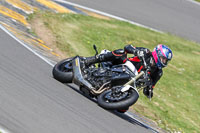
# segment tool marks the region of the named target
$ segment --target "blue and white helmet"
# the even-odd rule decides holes
[[[173,53],[172,55],[172,50],[168,47],[166,45],[160,44],[156,47],[155,47],[153,52],[152,53],[154,59],[156,64],[160,69],[167,66],[168,62],[172,59]]]

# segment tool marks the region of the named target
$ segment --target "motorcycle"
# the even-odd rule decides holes
[[[139,91],[146,87],[150,85],[150,80],[148,72],[149,70],[143,56],[141,59],[144,63],[145,71],[138,72],[134,65],[129,61],[127,60],[124,64],[114,65],[110,62],[102,62],[97,65],[93,64],[86,66],[84,63],[84,57],[76,56],[69,58],[65,59],[57,63],[53,68],[53,77],[57,80],[63,83],[73,83],[79,86],[80,91],[85,95],[96,99],[99,106],[109,110],[127,110],[131,106],[138,100],[139,96]],[[100,54],[105,54],[109,50],[102,50]],[[99,54],[95,45],[93,47],[96,52],[96,56]]]

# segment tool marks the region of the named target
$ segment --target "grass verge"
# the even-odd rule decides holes
[[[117,49],[122,48],[127,44],[133,44],[134,46],[145,47],[149,48],[151,50],[158,44],[162,43],[168,45],[173,51],[174,56],[168,67],[164,69],[164,75],[156,86],[154,93],[154,97],[151,102],[140,92],[140,98],[136,104],[130,108],[153,120],[162,128],[170,132],[191,132],[196,133],[200,131],[200,102],[200,89],[200,44],[177,37],[170,34],[165,34],[159,33],[124,22],[112,19],[110,20],[98,19],[93,17],[76,14],[58,14],[47,12],[36,12],[29,17],[29,22],[32,23],[35,19],[39,19],[44,25],[44,26],[50,30],[56,39],[54,43],[65,55],[67,57],[78,55],[91,56],[95,53],[91,45],[96,44],[99,50],[104,49],[114,50]],[[33,30],[40,27],[34,26]]]

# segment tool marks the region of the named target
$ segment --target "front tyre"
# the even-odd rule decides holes
[[[69,58],[65,59],[57,63],[53,68],[53,69],[52,73],[54,78],[59,81],[63,83],[71,83],[73,78],[73,71],[72,62],[73,58]]]
[[[132,89],[129,90],[125,92],[118,92],[118,94],[117,94],[110,89],[111,90],[108,90],[99,95],[97,100],[99,105],[100,106],[106,109],[112,110],[116,110],[125,109],[132,105],[138,100],[139,96],[138,92],[136,90]]]

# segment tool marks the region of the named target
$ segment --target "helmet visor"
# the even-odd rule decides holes
[[[163,66],[167,66],[167,65],[169,61],[166,57],[162,56],[160,56],[160,62],[161,62]]]

